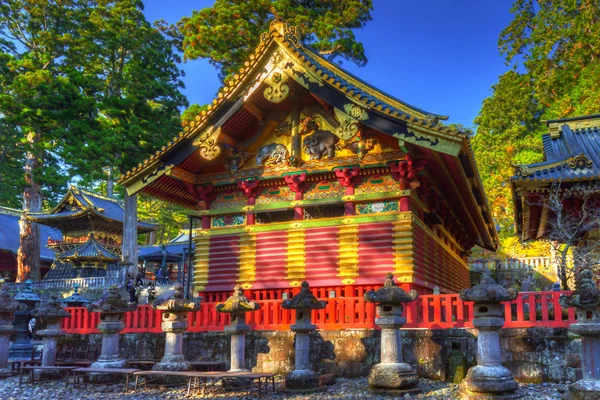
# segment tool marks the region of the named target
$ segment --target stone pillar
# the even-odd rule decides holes
[[[509,370],[501,364],[501,356],[499,331],[504,324],[503,306],[500,302],[514,300],[518,294],[514,288],[506,289],[499,285],[491,278],[489,270],[485,270],[482,277],[481,283],[469,289],[463,290],[460,294],[461,300],[474,302],[474,313],[473,326],[478,329],[477,346],[477,365],[469,369],[467,376],[460,384],[459,393],[460,398],[464,400],[477,400],[498,399],[507,400],[518,399],[522,396],[517,392],[518,386]]]
[[[327,302],[323,301],[318,301],[310,291],[308,282],[302,282],[301,291],[290,300],[284,300],[282,304],[282,308],[287,309],[294,309],[296,312],[296,323],[290,327],[295,334],[295,369],[286,376],[286,390],[293,391],[310,391],[319,388],[319,378],[316,372],[312,371],[310,367],[310,333],[316,330],[316,326],[311,323],[311,318],[312,310],[326,308]]]
[[[10,345],[9,358],[25,358],[30,359],[33,351],[33,346],[31,343],[29,335],[29,322],[32,317],[32,312],[40,300],[39,296],[33,292],[31,279],[26,281],[25,289],[17,294],[13,299],[25,307],[13,313],[16,327],[16,336],[14,341]]]
[[[152,370],[177,371],[183,371],[190,370],[191,366],[189,362],[185,360],[183,353],[183,333],[187,330],[188,326],[187,316],[188,312],[193,312],[199,310],[199,303],[184,300],[184,289],[182,285],[176,285],[174,294],[170,297],[163,300],[157,300],[151,305],[154,309],[163,311],[161,328],[166,334],[166,338],[164,355],[160,363],[156,364]]]
[[[7,365],[8,357],[9,353],[10,337],[15,331],[12,321],[14,312],[25,308],[26,307],[10,297],[9,293],[3,288],[0,291],[0,377],[9,376],[11,372]]]
[[[247,312],[259,310],[260,308],[259,304],[247,300],[240,285],[236,285],[234,289],[233,295],[228,298],[225,303],[220,303],[216,305],[216,311],[230,314],[230,324],[224,328],[225,332],[231,334],[231,365],[230,372],[236,372],[249,371],[245,363],[245,333],[250,330],[250,326],[246,323],[246,319],[245,315]]]
[[[365,301],[377,303],[377,317],[375,323],[382,328],[381,339],[381,363],[373,365],[368,378],[371,392],[377,394],[400,396],[407,394],[415,394],[421,391],[415,387],[418,383],[419,378],[411,366],[403,361],[402,354],[402,338],[400,328],[407,322],[403,315],[403,303],[414,301],[417,297],[416,291],[406,292],[395,284],[392,273],[388,273],[383,287],[378,290],[365,293]]]
[[[138,258],[137,235],[138,220],[137,217],[137,194],[130,196],[125,188],[124,193],[124,213],[123,230],[122,253],[122,257],[123,265],[127,265],[127,269],[125,271],[125,279],[127,279],[127,274],[129,274],[135,278],[138,276]]]
[[[569,386],[569,398],[573,400],[594,400],[600,398],[600,292],[593,281],[593,272],[588,269],[582,269],[579,273],[579,279],[575,279],[576,289],[569,297],[561,296],[559,300],[562,307],[575,307],[577,315],[577,323],[571,324],[570,331],[580,336],[582,349],[581,359],[582,367],[582,379]]]
[[[45,329],[38,331],[38,335],[43,338],[43,343],[42,366],[55,366],[58,339],[66,334],[61,325],[62,319],[71,317],[70,313],[65,310],[58,294],[53,294],[48,302],[43,302],[34,310],[32,314],[36,319],[40,319],[46,321],[47,325]],[[61,376],[58,370],[42,370],[36,372],[37,378],[42,379],[60,378]]]
[[[100,313],[100,321],[98,328],[102,334],[102,345],[101,354],[96,362],[91,365],[92,368],[123,368],[125,364],[126,360],[121,358],[119,341],[120,337],[120,332],[125,328],[124,313],[137,310],[137,304],[133,303],[129,303],[120,297],[118,286],[112,286],[104,292],[101,299],[88,305],[87,307],[88,311]],[[110,379],[110,375],[106,374],[98,374],[100,375],[91,377],[93,381],[100,382]]]

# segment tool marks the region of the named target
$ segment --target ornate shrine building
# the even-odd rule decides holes
[[[415,108],[372,87],[314,52],[302,43],[295,27],[275,21],[243,68],[222,88],[210,106],[174,140],[120,179],[130,196],[140,192],[193,209],[201,222],[196,234],[193,276],[194,290],[204,292],[230,291],[237,282],[249,290],[281,289],[299,286],[304,279],[314,288],[363,288],[380,285],[385,274],[392,271],[404,288],[418,288],[423,294],[438,286],[442,292],[455,292],[470,285],[466,257],[474,244],[492,250],[497,247],[497,237],[466,133],[440,124],[444,117]]]
[[[115,199],[90,192],[72,186],[67,193],[55,208],[49,212],[33,213],[27,214],[27,219],[60,230],[64,236],[59,240],[48,237],[47,246],[55,251],[55,260],[44,279],[68,279],[82,277],[100,277],[112,273],[116,275],[120,273],[121,250],[124,212],[120,203]],[[138,222],[138,233],[147,233],[155,229],[155,224]]]
[[[563,190],[578,184],[597,186],[600,181],[600,115],[587,116],[546,121],[550,132],[541,136],[544,150],[544,161],[540,163],[516,166],[514,175],[511,180],[516,231],[523,241],[535,239],[542,239],[546,237],[548,222],[553,216],[549,207],[543,205],[553,184],[560,184]],[[571,206],[577,208],[575,197]]]

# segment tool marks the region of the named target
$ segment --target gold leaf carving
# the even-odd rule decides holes
[[[209,161],[214,159],[220,155],[221,149],[218,145],[217,141],[221,131],[220,127],[215,130],[214,126],[210,126],[210,127],[200,134],[200,136],[195,140],[193,144],[200,147],[200,153],[201,157]]]
[[[289,77],[285,74],[277,70],[276,70],[265,79],[265,83],[270,86],[265,89],[263,93],[265,98],[271,102],[276,103],[280,103],[288,97],[290,91],[289,86],[285,83]]]

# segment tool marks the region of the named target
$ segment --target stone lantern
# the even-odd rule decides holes
[[[216,311],[230,314],[230,324],[224,328],[225,332],[231,334],[231,365],[230,372],[241,372],[248,371],[245,364],[245,333],[250,330],[250,326],[246,322],[245,314],[252,311],[256,311],[260,309],[259,304],[247,300],[240,285],[236,285],[234,289],[234,293],[223,303],[216,304]]]
[[[7,366],[9,351],[10,339],[10,335],[15,332],[13,322],[13,313],[26,307],[10,297],[10,295],[3,287],[0,291],[0,376],[8,376],[11,374],[11,370]]]
[[[45,329],[38,331],[38,335],[43,338],[43,343],[42,366],[54,366],[56,361],[57,343],[58,339],[66,334],[61,325],[62,319],[71,317],[70,313],[65,310],[58,294],[52,294],[50,298],[47,302],[41,302],[32,314],[35,318],[44,320],[47,324]],[[57,371],[47,370],[42,371],[37,371],[49,378],[50,376],[54,377],[58,376]]]
[[[592,270],[584,269],[579,273],[579,280],[576,280],[576,289],[569,297],[561,296],[558,301],[563,308],[575,307],[577,315],[577,323],[571,324],[569,329],[581,337],[582,353],[581,357],[582,369],[582,379],[569,386],[570,398],[576,400],[594,400],[600,398],[600,292],[594,283]]]
[[[402,354],[402,340],[400,328],[407,322],[403,315],[403,303],[413,301],[418,297],[415,289],[408,293],[397,286],[393,279],[393,275],[388,273],[383,287],[376,291],[370,291],[365,293],[364,297],[367,302],[377,303],[377,310],[378,318],[375,319],[375,323],[382,328],[381,339],[381,363],[374,365],[371,369],[368,379],[372,393],[398,395],[419,393],[420,391],[416,388],[419,378],[411,366],[403,361]]]
[[[191,370],[191,364],[185,360],[183,353],[183,333],[187,330],[188,326],[187,314],[196,311],[200,308],[200,303],[184,300],[184,289],[182,285],[178,284],[172,297],[164,299],[156,300],[151,306],[156,310],[163,310],[161,328],[166,334],[166,338],[164,355],[161,361],[154,366],[152,370],[179,371]]]
[[[127,360],[121,358],[120,351],[119,333],[125,328],[124,317],[124,313],[137,310],[137,304],[133,303],[129,303],[120,297],[118,286],[111,286],[108,290],[104,292],[100,300],[87,305],[88,312],[100,312],[100,322],[97,327],[102,333],[102,343],[101,354],[96,362],[92,364],[91,368],[123,368]]]
[[[316,326],[312,324],[311,318],[312,310],[322,309],[327,306],[327,301],[318,301],[310,291],[308,282],[304,281],[302,283],[300,292],[290,300],[284,300],[282,304],[282,308],[287,309],[294,309],[296,312],[296,323],[290,327],[295,334],[295,369],[286,376],[285,383],[287,390],[310,390],[318,388],[319,384],[319,378],[316,372],[311,370],[309,357],[310,347],[310,332],[316,331]]]
[[[30,279],[25,282],[25,289],[17,294],[14,299],[25,307],[22,309],[14,312],[14,319],[16,326],[16,335],[15,340],[10,346],[10,358],[31,358],[33,349],[34,349],[29,336],[29,322],[32,317],[32,312],[40,300],[40,298],[32,289],[32,283]]]
[[[91,302],[91,301],[79,293],[79,284],[75,283],[73,286],[73,293],[68,297],[63,300],[63,303],[68,307],[81,307],[85,306]]]
[[[460,384],[459,395],[461,399],[472,400],[500,399],[505,400],[517,399],[521,397],[517,391],[518,385],[509,370],[501,364],[501,355],[499,331],[504,324],[503,307],[502,302],[513,300],[517,297],[517,291],[513,288],[507,289],[497,284],[490,275],[489,270],[485,270],[482,276],[480,284],[460,292],[460,298],[464,301],[474,302],[474,313],[473,326],[478,329],[477,344],[477,365],[469,369],[467,376]]]

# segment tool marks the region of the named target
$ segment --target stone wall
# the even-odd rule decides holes
[[[551,382],[574,381],[581,378],[580,359],[580,340],[561,328],[531,328],[527,329],[505,329],[501,331],[501,342],[503,362],[513,373],[517,381],[532,382]],[[379,362],[380,331],[357,329],[334,331],[318,331],[311,334],[311,362],[315,370],[322,371],[334,364],[338,376],[349,377],[366,376],[372,365]],[[403,330],[403,359],[416,368],[420,376],[436,380],[446,380],[449,376],[448,366],[450,353],[453,348],[460,351],[469,367],[475,364],[476,344],[476,331],[468,329],[422,330]],[[249,367],[256,371],[272,371],[278,373],[287,373],[293,368],[294,346],[294,336],[292,332],[272,331],[249,332],[246,341],[246,359]],[[188,359],[221,360],[229,364],[229,336],[221,332],[185,333],[184,350]],[[165,334],[125,334],[121,336],[121,353],[129,359],[141,359],[160,358],[163,352]],[[100,345],[100,334],[88,335],[68,335],[64,340],[76,345],[86,341],[90,344]]]

